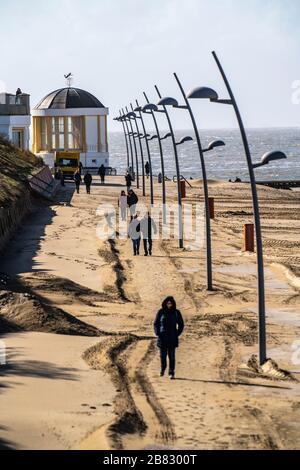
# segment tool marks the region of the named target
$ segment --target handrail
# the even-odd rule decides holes
[[[188,180],[182,175],[180,175],[180,180],[184,180],[189,186],[190,187],[192,188],[192,186]],[[177,181],[177,177],[175,174],[173,177],[173,182],[176,182]]]
[[[31,188],[33,190],[32,186],[35,186],[40,189],[44,192],[48,193],[48,194],[52,195],[52,190],[47,189],[51,187],[53,188],[55,181],[54,183],[54,179],[48,182],[39,177],[37,174],[31,174],[33,173],[30,174],[31,178],[29,180],[29,184],[32,183],[32,184]],[[38,184],[39,182],[43,184]]]

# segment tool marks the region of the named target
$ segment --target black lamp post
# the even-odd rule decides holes
[[[265,155],[260,163],[253,165],[251,155],[250,149],[245,129],[239,109],[229,82],[218,58],[214,51],[213,55],[223,79],[230,97],[230,99],[219,99],[217,92],[210,88],[204,87],[197,87],[188,94],[188,98],[208,99],[212,102],[230,105],[234,107],[244,147],[248,168],[250,178],[254,215],[255,223],[258,278],[258,304],[259,326],[259,357],[260,365],[262,365],[267,361],[266,342],[266,330],[265,307],[265,295],[264,272],[263,249],[260,216],[259,206],[254,168],[267,164],[271,161],[286,158],[284,153],[277,151]]]
[[[202,172],[203,185],[204,195],[205,211],[206,233],[206,246],[207,282],[207,290],[211,291],[213,290],[212,267],[212,255],[211,232],[210,212],[209,205],[209,198],[208,185],[205,161],[200,137],[198,129],[195,118],[193,114],[192,109],[188,100],[186,94],[180,81],[176,73],[174,73],[175,78],[177,82],[184,99],[186,105],[179,105],[176,99],[170,97],[164,98],[164,103],[178,109],[184,109],[189,112],[193,127],[196,138],[199,153]]]
[[[126,146],[127,162],[127,169],[129,166],[129,150],[127,138],[127,135],[124,123],[121,117],[117,117],[113,119],[115,120],[122,123],[123,130],[125,139]]]
[[[131,109],[134,114],[134,118],[137,133],[136,134],[136,138],[138,138],[140,151],[141,160],[142,170],[142,192],[143,196],[146,196],[145,175],[144,162],[144,155],[143,151],[142,138],[141,140],[142,135],[140,132],[140,130],[138,124],[138,118],[136,114],[134,113],[134,109],[132,103],[130,104],[131,108]]]
[[[121,113],[121,111],[120,110],[121,117],[126,126],[127,134],[129,142],[130,150],[131,162],[131,166],[133,172],[134,170],[134,166],[133,153],[132,144],[130,136],[130,132],[128,126],[128,119],[125,113],[123,108]]]
[[[144,133],[142,138],[145,138],[147,154],[148,158],[150,174],[150,196],[151,206],[155,205],[154,204],[154,187],[153,182],[152,163],[150,149],[148,140],[147,139],[147,134],[145,125],[144,120],[142,114],[142,109],[139,105],[138,101],[136,99],[136,103],[137,107],[134,110],[135,113],[138,113],[138,116],[135,116],[141,120],[143,131]]]
[[[188,141],[193,140],[192,137],[187,136],[183,138],[180,142],[176,142],[176,141],[172,124],[169,114],[167,110],[167,106],[172,105],[172,99],[166,98],[162,98],[161,94],[157,86],[155,86],[159,99],[157,106],[162,106],[163,110],[158,112],[163,112],[166,116],[172,140],[174,152],[176,169],[177,185],[178,212],[179,224],[179,247],[183,248],[184,244],[183,243],[183,227],[182,206],[181,183],[181,177],[177,146],[182,144]]]
[[[126,109],[127,113],[126,117],[128,120],[130,126],[131,132],[131,134],[133,138],[134,149],[135,153],[136,167],[136,186],[138,190],[139,188],[139,174],[138,155],[136,141],[134,132],[132,124],[132,120],[135,120],[135,113],[133,112],[129,112],[127,106]]]
[[[152,116],[155,127],[157,135],[159,146],[161,164],[162,184],[162,192],[163,214],[163,223],[166,224],[166,189],[165,174],[164,161],[162,144],[162,140],[166,139],[166,136],[162,137],[161,136],[155,114],[158,110],[157,105],[150,103],[148,97],[144,91],[144,95],[147,103],[142,109],[142,112],[153,115]]]

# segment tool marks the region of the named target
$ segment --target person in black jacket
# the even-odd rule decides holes
[[[136,206],[138,202],[138,197],[135,192],[131,189],[128,192],[128,194],[127,201],[130,213],[131,219],[132,220],[135,215],[136,211]]]
[[[79,168],[75,171],[74,178],[77,193],[78,195],[80,191],[80,187],[82,180]]]
[[[158,312],[154,324],[154,330],[158,340],[157,344],[160,350],[161,368],[160,376],[164,376],[167,365],[167,355],[169,359],[169,377],[174,380],[175,376],[175,352],[179,345],[179,337],[182,333],[184,329],[184,322],[180,311],[176,307],[176,302],[174,298],[170,296],[165,299],[162,304],[162,308]]]
[[[87,195],[88,194],[90,194],[90,190],[92,182],[92,175],[88,172],[90,171],[87,171],[84,177],[84,181],[86,188]]]
[[[99,169],[98,171],[99,177],[100,175],[101,184],[104,185],[105,183],[106,169],[104,165],[102,164]]]
[[[127,189],[128,191],[131,188],[132,184],[132,177],[130,173],[128,171],[125,176],[125,178]]]
[[[145,171],[147,179],[149,178],[150,172],[150,165],[148,161],[147,161],[145,165]]]
[[[144,254],[145,256],[152,255],[153,240],[152,235],[157,233],[157,227],[155,222],[151,217],[149,211],[143,218],[140,225],[143,238]]]

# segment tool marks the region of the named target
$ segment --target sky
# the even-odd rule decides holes
[[[65,86],[64,74],[72,72],[74,76],[74,86],[90,91],[110,110],[109,131],[119,131],[121,125],[111,119],[118,114],[118,110],[137,99],[144,104],[143,91],[147,92],[150,101],[157,102],[154,84],[158,85],[163,96],[173,96],[180,100],[180,93],[172,73],[177,72],[186,90],[202,85],[211,86],[223,97],[227,97],[221,77],[211,54],[212,49],[216,51],[227,74],[239,104],[246,127],[299,127],[300,105],[292,102],[293,86],[300,89],[300,63],[299,59],[300,29],[298,25],[300,14],[300,0],[11,0],[0,0],[0,42],[1,46],[0,89],[13,92],[19,87],[25,92],[30,93],[32,106],[51,91]],[[193,107],[200,128],[233,128],[237,125],[231,108],[195,100]],[[187,113],[182,110],[172,110],[171,114],[175,126],[179,129],[191,128]],[[161,128],[166,128],[164,116],[159,115]]]

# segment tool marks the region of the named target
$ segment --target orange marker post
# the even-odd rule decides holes
[[[214,198],[210,197],[209,200],[209,207],[210,219],[213,220],[215,219],[214,201]]]
[[[180,183],[181,193],[181,197],[182,199],[186,198],[186,182],[183,180],[181,180]]]
[[[245,224],[244,229],[244,251],[250,252],[254,252],[255,251],[254,232],[254,224]]]

